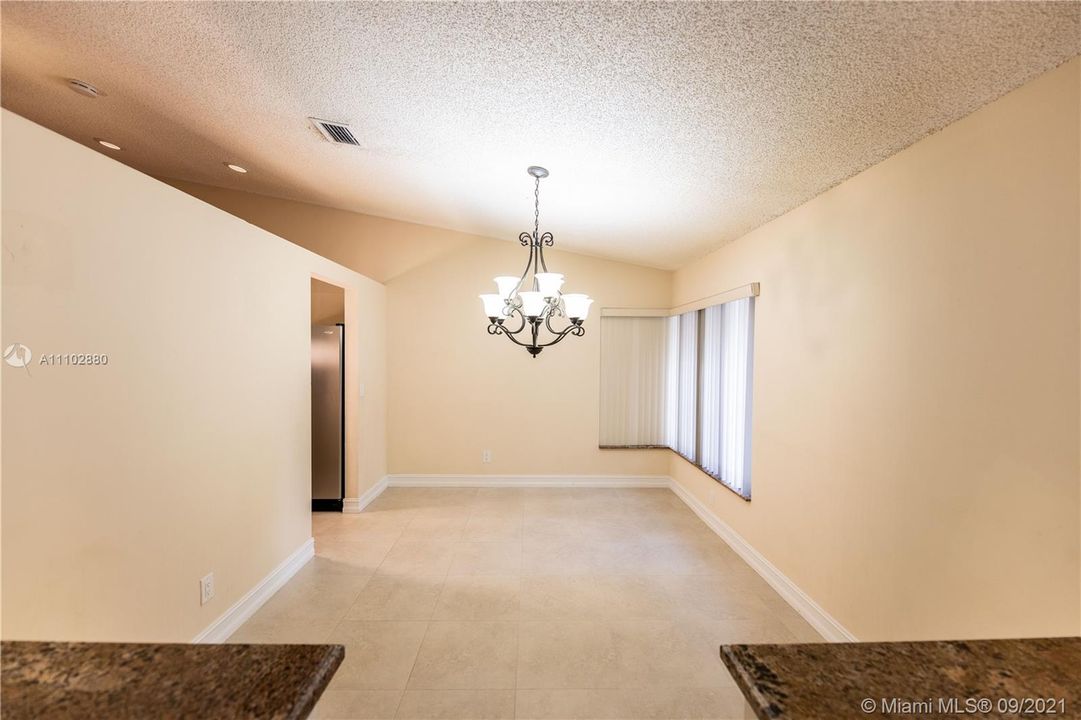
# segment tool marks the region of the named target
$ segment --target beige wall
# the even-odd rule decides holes
[[[423,225],[276,198],[171,179],[161,178],[165,182],[247,221],[380,282],[384,282],[412,268],[422,265],[479,240],[479,236]]]
[[[667,475],[668,463],[665,451],[598,451],[599,385],[598,327],[600,306],[667,306],[671,292],[671,273],[572,253],[548,251],[550,269],[566,274],[569,288],[587,292],[596,298],[585,338],[570,338],[535,359],[503,338],[489,336],[478,293],[494,291],[494,275],[520,273],[528,253],[516,242],[484,238],[425,226],[172,180],[166,182],[360,272],[387,279],[390,404],[388,408],[388,470],[394,474],[613,475]],[[481,462],[484,448],[493,451],[490,465]]]
[[[860,639],[1076,635],[1081,629],[1081,470],[1079,466],[1079,213],[1079,88],[1081,61],[1074,60],[675,274],[674,304],[752,282],[762,283],[756,311],[753,441],[753,500],[746,504],[673,455],[671,473]]]
[[[586,292],[596,299],[583,338],[570,337],[534,358],[504,338],[487,335],[487,323],[478,293],[495,291],[493,276],[519,273],[528,253],[517,243],[486,239],[399,276],[388,283],[389,419],[388,467],[392,474],[478,474],[667,475],[667,451],[598,450],[599,396],[599,308],[606,306],[665,306],[670,295],[671,273],[569,253],[547,252],[548,268],[566,275],[565,290]],[[482,464],[482,451],[492,450],[492,463]]]
[[[22,341],[36,353],[107,352],[106,367],[3,367],[2,637],[7,638],[190,641],[310,537],[310,276],[345,287],[346,320],[352,328],[347,376],[369,388],[364,398],[347,397],[348,489],[355,496],[385,475],[384,287],[4,110],[2,118],[3,345]],[[198,579],[213,570],[217,595],[207,606],[199,606]]]
[[[323,282],[313,278],[311,282],[311,321],[313,325],[332,325],[338,323],[344,323],[345,311],[345,297],[343,288]]]

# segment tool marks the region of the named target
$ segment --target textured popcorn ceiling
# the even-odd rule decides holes
[[[512,239],[532,224],[532,185],[524,167],[543,163],[553,174],[542,186],[542,228],[553,231],[559,247],[661,267],[676,267],[752,229],[1081,52],[1078,3],[512,3],[466,4],[378,3],[3,3],[2,100],[5,107],[100,150],[92,138],[103,137],[124,147],[112,156],[145,172]],[[305,122],[308,115],[352,123],[363,149],[328,145]],[[92,101],[64,87],[69,76],[95,83],[109,95]],[[243,177],[225,169],[223,162],[237,162],[251,171]]]

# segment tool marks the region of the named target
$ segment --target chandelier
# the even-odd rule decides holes
[[[489,323],[487,331],[490,335],[502,335],[514,343],[523,347],[535,358],[544,348],[556,344],[569,335],[582,336],[586,333],[583,324],[593,300],[584,294],[560,292],[565,277],[561,274],[548,271],[544,257],[544,247],[555,244],[551,232],[539,233],[539,181],[550,173],[543,167],[531,166],[526,170],[535,180],[535,220],[533,233],[522,232],[519,237],[520,245],[529,247],[529,257],[522,276],[499,276],[494,278],[499,292],[480,295]],[[552,326],[555,318],[565,318],[563,327]],[[527,286],[526,280],[531,274],[532,278]]]

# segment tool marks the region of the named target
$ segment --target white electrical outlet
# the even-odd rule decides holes
[[[482,463],[491,463],[492,459],[492,452],[488,449],[484,449],[482,455]]]
[[[200,579],[200,605],[204,605],[214,598],[214,574],[211,573]]]

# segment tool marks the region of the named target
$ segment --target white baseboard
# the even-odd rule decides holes
[[[857,642],[857,638],[827,612],[726,523],[718,517],[675,480],[671,479],[670,486],[673,492],[717,534],[826,640],[832,642]]]
[[[669,487],[669,478],[665,476],[551,475],[452,475],[388,475],[387,479],[389,487],[547,487],[626,488]]]
[[[266,602],[270,597],[296,574],[314,555],[314,538],[309,538],[295,551],[210,625],[195,637],[192,642],[212,644],[224,642]]]
[[[384,491],[388,485],[388,477],[384,476],[380,481],[358,498],[344,498],[342,513],[358,513],[362,511]]]

